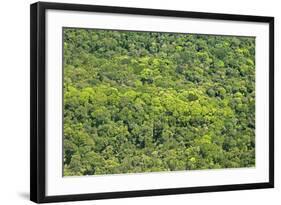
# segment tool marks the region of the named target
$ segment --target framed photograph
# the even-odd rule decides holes
[[[133,8],[40,2],[31,5],[31,142],[31,200],[36,203],[161,195],[266,188],[274,188],[274,18],[272,17]]]

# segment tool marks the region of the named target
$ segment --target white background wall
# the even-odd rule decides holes
[[[35,2],[28,0],[2,0],[0,6],[0,106],[0,204],[8,205],[13,204],[17,205],[26,204],[33,204],[29,201],[29,4]],[[281,152],[281,141],[279,137],[281,133],[281,112],[280,108],[281,100],[281,80],[279,80],[281,76],[279,55],[281,47],[280,43],[281,27],[280,21],[281,17],[280,7],[277,0],[233,0],[229,1],[223,0],[195,0],[191,1],[185,0],[114,0],[86,0],[82,1],[74,0],[60,0],[61,2],[94,4],[118,6],[139,7],[180,10],[254,15],[266,15],[275,17],[275,96],[275,139],[276,189],[270,189],[242,191],[166,196],[106,200],[64,203],[59,204],[87,204],[108,205],[112,204],[119,205],[134,204],[138,205],[143,204],[214,204],[218,205],[223,204],[233,205],[240,204],[280,204],[281,186],[281,180],[280,176],[281,170],[280,156]]]

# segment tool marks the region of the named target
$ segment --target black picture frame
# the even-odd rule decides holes
[[[238,190],[268,188],[274,188],[274,17],[225,14],[179,11],[136,8],[117,7],[90,5],[40,2],[31,5],[30,10],[30,200],[39,203],[84,200],[91,200],[115,198],[148,196],[193,193]],[[269,181],[261,183],[238,184],[228,185],[179,188],[145,190],[99,193],[51,196],[46,196],[46,179],[45,181],[46,171],[45,159],[46,143],[45,145],[46,135],[45,119],[46,115],[46,84],[45,77],[46,71],[45,65],[46,61],[45,57],[46,17],[46,9],[74,11],[99,12],[110,13],[133,14],[141,15],[162,16],[203,19],[227,20],[269,23],[269,117]]]

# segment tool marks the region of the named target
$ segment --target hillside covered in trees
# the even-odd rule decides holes
[[[64,176],[71,176],[166,171],[249,167],[255,166],[255,37],[244,37],[186,34],[146,32],[112,31],[106,30],[64,28]]]

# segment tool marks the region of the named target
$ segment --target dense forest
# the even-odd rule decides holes
[[[255,166],[255,37],[249,37],[145,32],[117,31],[91,29],[63,28],[64,48],[64,176],[71,176],[166,171],[229,168],[250,167]]]

